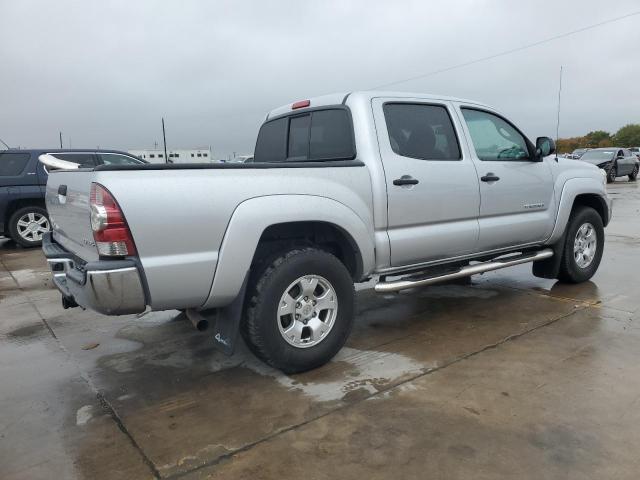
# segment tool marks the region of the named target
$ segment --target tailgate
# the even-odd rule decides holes
[[[54,240],[69,251],[86,261],[98,260],[99,256],[94,242],[90,219],[90,192],[93,175],[93,170],[60,170],[50,172],[48,176],[45,201],[51,221]]]

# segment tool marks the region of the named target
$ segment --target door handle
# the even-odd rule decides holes
[[[393,184],[397,186],[410,185],[415,185],[419,183],[419,180],[418,180],[414,178],[409,175],[404,175],[400,178],[396,179],[393,180]]]
[[[67,194],[67,185],[60,184],[58,188],[58,194],[64,196],[68,195]]]
[[[497,176],[490,172],[483,176],[481,177],[481,181],[486,182],[493,182],[501,180],[499,179],[501,178]]]

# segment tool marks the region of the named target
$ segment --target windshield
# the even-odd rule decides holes
[[[587,150],[585,149],[577,149],[572,152],[574,154],[582,154]]]
[[[615,150],[590,150],[585,153],[580,159],[587,160],[611,160],[615,154]]]

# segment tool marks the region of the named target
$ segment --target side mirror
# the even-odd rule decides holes
[[[554,140],[548,137],[538,137],[536,141],[536,158],[541,159],[556,152],[556,148]]]

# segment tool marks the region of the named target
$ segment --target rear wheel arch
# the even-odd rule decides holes
[[[375,265],[375,250],[372,223],[368,224],[353,208],[331,198],[311,195],[292,194],[255,197],[244,201],[236,207],[228,224],[218,251],[218,258],[209,295],[200,308],[214,308],[228,305],[236,297],[247,274],[260,263],[264,263],[266,254],[274,253],[276,249],[304,246],[324,249],[344,262],[353,280],[360,281],[372,271]]]
[[[45,201],[44,198],[28,198],[26,199],[17,199],[10,202],[6,206],[4,214],[4,218],[8,221],[15,212],[23,207],[34,206],[46,209]]]
[[[269,256],[271,253],[301,246],[312,246],[332,254],[338,258],[345,266],[354,280],[358,281],[363,275],[363,261],[362,254],[355,239],[341,227],[333,223],[321,221],[293,221],[273,224],[264,229],[261,235],[252,260],[252,265],[258,263],[262,257]]]

